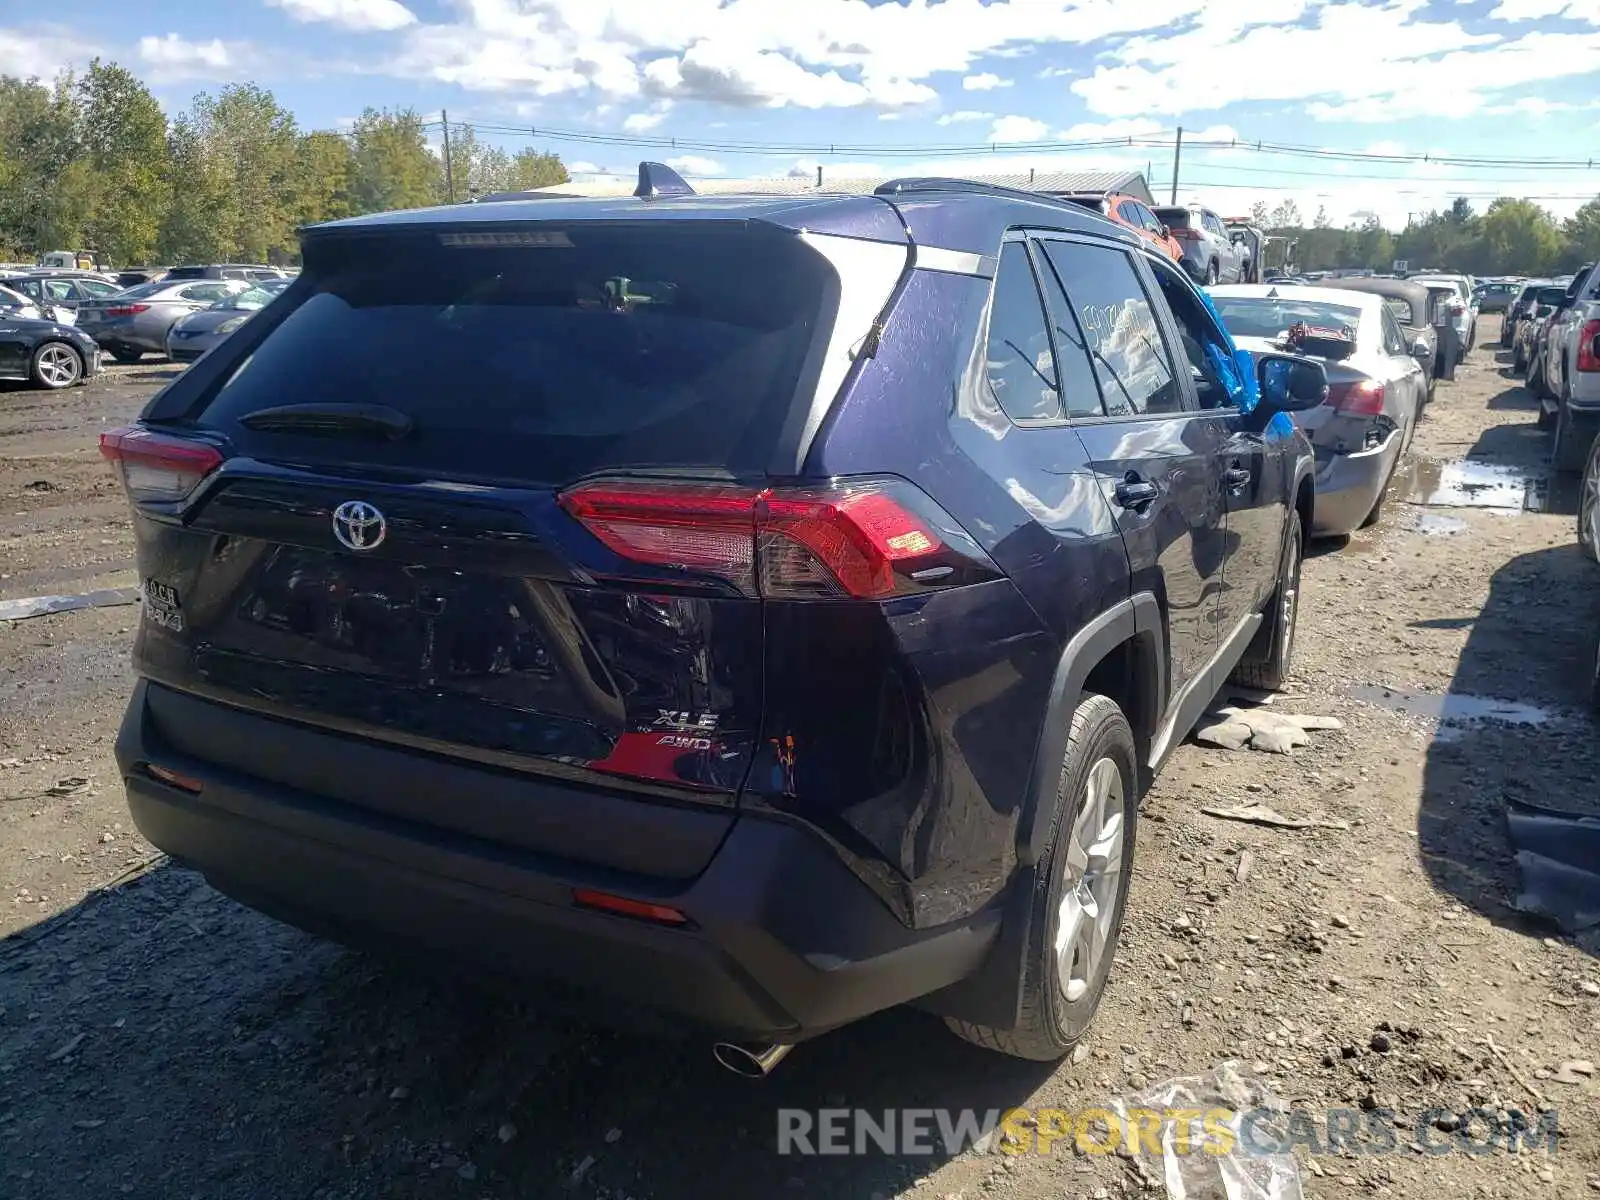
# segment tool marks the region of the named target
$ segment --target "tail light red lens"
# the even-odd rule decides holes
[[[127,426],[101,433],[100,452],[112,465],[130,498],[134,503],[179,501],[190,495],[203,479],[222,464],[223,456],[217,448],[208,444],[162,434],[139,426]]]
[[[1353,415],[1377,415],[1382,413],[1386,387],[1381,383],[1369,380],[1362,380],[1351,383],[1331,383],[1326,403],[1341,412]]]
[[[1579,372],[1600,372],[1600,320],[1590,320],[1584,324],[1579,336],[1576,367]]]
[[[612,551],[629,561],[665,569],[714,575],[733,584],[747,595],[791,599],[877,599],[993,575],[994,568],[980,547],[929,499],[905,481],[876,479],[842,482],[824,487],[755,489],[717,486],[601,481],[580,485],[560,496],[561,505]]]
[[[688,923],[688,916],[674,907],[647,902],[590,889],[574,889],[573,896],[574,902],[579,906],[669,925],[683,925]]]
[[[1170,228],[1169,233],[1174,238],[1183,241],[1197,241],[1201,240],[1201,235],[1199,231],[1186,228]]]
[[[107,307],[104,311],[107,316],[118,317],[135,316],[148,310],[151,306],[147,304],[128,304]]]

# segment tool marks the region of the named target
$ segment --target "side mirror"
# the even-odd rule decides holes
[[[1261,398],[1258,410],[1268,413],[1307,411],[1324,403],[1330,391],[1326,371],[1322,364],[1312,359],[1286,354],[1254,353]]]
[[[1412,357],[1420,361],[1426,360],[1430,356],[1431,348],[1425,339],[1419,338],[1412,343],[1410,351]]]
[[[1161,238],[1167,238],[1171,237],[1171,233],[1170,229],[1167,225],[1163,224],[1159,227]]]

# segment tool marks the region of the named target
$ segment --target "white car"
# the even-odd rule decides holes
[[[1427,396],[1428,378],[1421,363],[1432,353],[1426,341],[1409,339],[1382,296],[1352,290],[1278,284],[1216,286],[1206,290],[1235,342],[1245,350],[1281,352],[1289,348],[1324,362],[1330,393],[1324,405],[1291,415],[1313,445],[1316,469],[1312,533],[1318,536],[1343,535],[1376,522],[1380,514],[1387,485],[1403,450],[1408,446]],[[1343,333],[1350,344],[1347,352],[1323,354],[1286,345],[1285,338],[1296,324]]]
[[[1450,302],[1449,311],[1458,334],[1463,358],[1475,345],[1476,324],[1478,315],[1478,301],[1474,294],[1475,280],[1469,275],[1408,275],[1408,281],[1425,285],[1438,284],[1448,284],[1457,290],[1457,298]]]

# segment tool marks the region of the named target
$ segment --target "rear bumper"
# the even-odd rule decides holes
[[[1359,528],[1383,492],[1398,454],[1402,433],[1398,429],[1381,445],[1371,450],[1333,456],[1316,474],[1312,529],[1313,536],[1337,536],[1350,533]]]
[[[691,881],[670,881],[597,868],[370,812],[325,796],[272,783],[171,751],[148,717],[149,682],[138,683],[115,749],[135,824],[151,842],[249,906],[324,936],[362,947],[420,954],[484,977],[551,978],[692,1018],[719,1035],[760,1040],[797,1041],[886,1008],[921,998],[975,972],[999,933],[997,907],[964,922],[925,931],[908,930],[815,834],[787,823],[742,816],[707,868]],[[578,907],[573,888],[586,887],[675,907],[690,918],[687,926],[671,927]],[[162,783],[144,770],[152,760],[203,782],[199,796]]]

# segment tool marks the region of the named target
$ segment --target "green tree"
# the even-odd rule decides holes
[[[1581,206],[1572,217],[1565,222],[1563,231],[1567,244],[1562,265],[1570,269],[1584,262],[1600,260],[1600,196]]]
[[[412,110],[381,111],[368,108],[351,133],[353,168],[350,193],[353,211],[360,213],[425,206],[435,201],[436,179],[440,172],[439,160],[429,151],[419,116]]]
[[[1250,214],[1251,224],[1256,228],[1265,230],[1271,226],[1271,215],[1267,204],[1263,201],[1258,201],[1251,205]]]
[[[153,257],[169,195],[167,122],[158,102],[138,78],[121,66],[94,59],[76,87],[80,159],[74,164],[83,175],[88,212],[83,231],[90,243],[117,264],[148,262]]]
[[[262,262],[294,252],[292,196],[296,175],[297,130],[293,115],[279,104],[272,93],[252,84],[229,84],[214,97],[202,92],[195,97],[190,115],[213,169],[226,184],[222,227],[232,254],[245,261]]]
[[[1509,273],[1540,274],[1555,268],[1564,247],[1561,232],[1547,211],[1532,201],[1502,197],[1492,202],[1482,220],[1482,237],[1485,247],[1488,273]]]
[[[296,227],[353,215],[352,192],[354,169],[354,153],[349,141],[340,135],[324,132],[315,132],[300,136],[295,146],[295,163],[291,220]]]
[[[0,144],[4,155],[3,180],[0,184],[0,241],[15,247],[14,253],[30,256],[44,249],[78,249],[90,207],[89,184],[82,169],[72,169],[78,157],[77,115],[74,100],[75,80],[64,74],[49,88],[37,80],[0,76]]]
[[[541,152],[525,147],[512,158],[510,166],[510,190],[526,190],[570,182],[570,174],[559,156],[549,152]]]
[[[233,197],[229,194],[230,180],[208,144],[205,134],[190,115],[182,115],[174,121],[168,137],[168,152],[170,199],[158,241],[160,258],[173,265],[224,260],[231,257],[230,225],[233,219]]]

